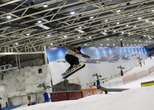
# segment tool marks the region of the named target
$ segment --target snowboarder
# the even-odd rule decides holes
[[[85,66],[85,64],[82,64],[81,66],[79,59],[79,57],[90,58],[89,56],[84,54],[84,53],[81,52],[81,47],[76,47],[74,48],[68,48],[68,51],[66,52],[65,59],[70,65],[70,67],[65,71],[67,72],[63,73],[63,76],[67,76],[65,75],[69,73],[74,69],[75,69],[79,67],[81,67],[81,68]]]

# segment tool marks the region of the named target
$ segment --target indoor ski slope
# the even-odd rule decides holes
[[[154,87],[147,87],[149,88],[145,88],[135,89],[129,90],[121,93],[110,95],[100,95],[90,96],[82,99],[71,101],[67,101],[52,103],[54,102],[43,104],[41,104],[29,107],[15,109],[18,110],[153,110],[154,106]]]

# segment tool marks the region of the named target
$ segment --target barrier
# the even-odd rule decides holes
[[[83,97],[93,95],[97,94],[97,88],[91,88],[87,89],[82,89],[81,92],[83,96]]]
[[[49,94],[51,95],[51,100],[54,101],[58,101],[71,100],[75,100],[83,97],[80,91],[73,91],[69,92],[58,92]]]

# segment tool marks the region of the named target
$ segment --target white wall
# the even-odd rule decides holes
[[[43,91],[43,88],[38,88],[37,86],[41,83],[45,83],[50,86],[50,78],[49,74],[47,70],[47,68],[45,65],[40,67],[36,66],[32,67],[27,67],[20,70],[14,70],[9,72],[5,74],[4,79],[5,80],[0,80],[0,97],[2,97],[3,98],[3,102],[5,102],[8,100],[4,99],[8,97],[13,97],[12,99],[14,104],[16,105],[25,104],[27,103],[27,94],[32,93],[37,93]],[[41,68],[43,73],[39,74],[38,73],[38,69]],[[18,96],[22,96],[23,97],[18,97]],[[3,104],[4,105],[6,103],[3,103]]]

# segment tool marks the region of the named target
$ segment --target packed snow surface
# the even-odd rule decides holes
[[[152,87],[143,88],[137,89],[133,89],[123,92],[115,94],[103,95],[105,94],[96,95],[87,97],[77,100],[66,101],[58,102],[54,102],[42,104],[40,104],[28,107],[17,108],[16,110],[154,110],[154,86]]]

